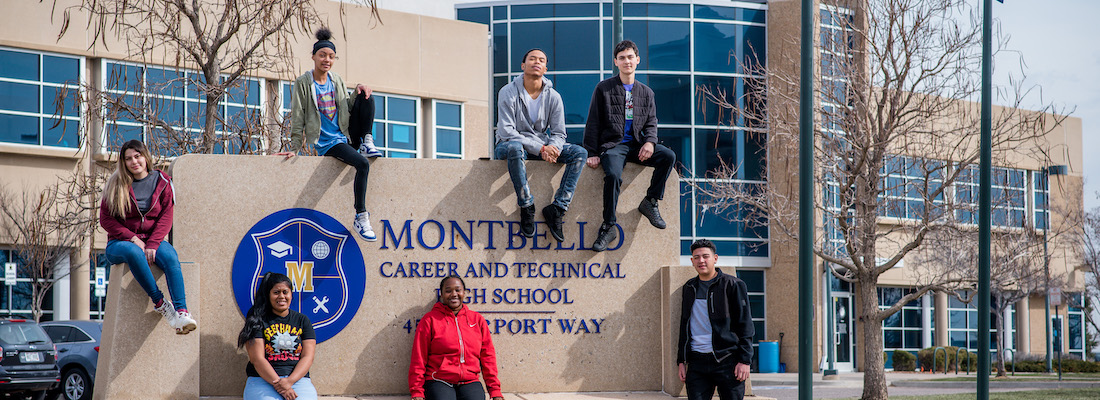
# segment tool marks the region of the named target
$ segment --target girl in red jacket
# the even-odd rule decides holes
[[[441,280],[439,300],[428,313],[423,316],[417,327],[412,349],[408,379],[411,400],[485,400],[485,389],[477,377],[481,374],[493,400],[503,400],[497,372],[495,352],[487,322],[480,314],[471,310],[464,305],[465,287],[463,280],[457,275],[451,275]]]
[[[105,249],[107,260],[113,264],[126,263],[137,281],[150,297],[156,311],[160,313],[179,334],[186,334],[197,328],[197,323],[188,312],[186,306],[184,283],[176,250],[165,239],[172,226],[174,195],[170,177],[161,171],[149,169],[150,154],[144,144],[137,140],[130,140],[123,144],[119,151],[119,160],[116,171],[108,178],[100,208],[100,224],[107,233],[109,241]],[[154,263],[164,271],[172,301],[168,301],[158,287],[149,267]]]

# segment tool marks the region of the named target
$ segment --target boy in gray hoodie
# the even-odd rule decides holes
[[[576,184],[587,157],[587,151],[581,146],[566,143],[566,138],[563,102],[558,92],[553,89],[551,81],[545,77],[547,58],[543,50],[531,49],[524,56],[521,69],[525,73],[500,89],[498,99],[495,159],[507,160],[509,173],[517,196],[517,203],[521,212],[521,233],[528,238],[535,235],[535,211],[534,200],[528,187],[525,161],[541,159],[548,162],[565,164],[566,168],[552,204],[545,206],[542,211],[551,235],[559,242],[564,240],[562,221],[576,188]]]

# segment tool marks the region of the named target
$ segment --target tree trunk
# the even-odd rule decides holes
[[[864,360],[862,368],[864,375],[864,385],[861,400],[886,400],[888,396],[884,371],[881,319],[874,317],[879,313],[876,279],[862,276],[856,284],[858,293],[857,301],[858,319],[861,323],[862,336],[863,340],[860,344],[863,348]]]
[[[997,344],[996,349],[997,353],[998,365],[997,377],[1005,377],[1006,375],[1004,351],[1005,348],[1004,343],[1004,330],[1003,311],[995,308],[994,319],[993,319],[996,329]]]

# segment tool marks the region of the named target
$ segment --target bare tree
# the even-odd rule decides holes
[[[130,58],[146,65],[162,65],[174,68],[151,80],[138,68],[121,68],[109,72],[107,87],[101,90],[91,87],[84,101],[93,106],[88,108],[95,115],[102,106],[110,120],[121,118],[139,123],[150,133],[147,143],[154,153],[171,156],[194,152],[256,153],[281,149],[282,126],[264,123],[258,109],[223,108],[227,98],[243,104],[250,93],[248,78],[260,71],[292,75],[295,34],[310,34],[325,23],[313,4],[319,0],[81,0],[75,5],[63,8],[59,38],[67,34],[74,14],[88,16],[87,30],[92,39],[90,46],[107,46],[116,39],[122,41]],[[185,115],[178,102],[163,99],[163,93],[197,91],[200,102]],[[341,23],[347,7],[365,6],[370,9],[371,21],[380,21],[375,0],[347,0],[339,3]],[[128,136],[115,125],[108,128],[115,137]]]
[[[34,320],[39,321],[42,315],[42,305],[50,289],[58,280],[70,274],[70,269],[58,269],[59,263],[92,234],[96,224],[97,213],[86,211],[94,205],[94,196],[89,195],[97,192],[102,180],[95,175],[89,175],[79,167],[70,176],[64,177],[40,191],[26,190],[15,194],[4,182],[0,182],[0,227],[14,246],[14,250],[22,264],[18,274],[31,279],[31,307]]]
[[[915,289],[881,310],[877,289],[880,276],[922,247],[930,235],[947,226],[977,223],[980,105],[973,102],[980,92],[981,26],[969,2],[961,0],[827,0],[828,20],[822,19],[816,79],[814,177],[797,177],[798,142],[799,72],[780,67],[772,69],[750,62],[743,65],[750,75],[764,76],[764,82],[749,82],[743,93],[731,93],[704,86],[697,89],[716,105],[722,120],[740,121],[746,132],[766,143],[771,181],[766,186],[737,180],[737,164],[708,173],[713,181],[698,188],[708,206],[716,210],[741,209],[740,223],[771,228],[771,241],[798,241],[797,179],[812,179],[818,189],[814,206],[822,221],[814,241],[814,254],[828,266],[829,273],[853,285],[862,338],[864,381],[863,399],[887,399],[881,323],[905,304],[932,290],[951,292],[969,286],[970,277],[963,273],[909,263],[905,269]],[[1045,161],[1044,136],[1065,118],[1047,104],[1032,112],[1019,108],[1030,92],[1021,77],[998,89],[992,127],[994,164],[1009,167],[1008,157]],[[797,54],[769,54],[771,66],[798,65]],[[1021,228],[1027,225],[1024,216],[1009,212],[998,224]],[[1009,180],[1010,169],[995,178]],[[997,49],[1004,48],[1005,40],[996,41]]]
[[[1091,305],[1097,304],[1100,300],[1100,206],[1082,213],[1081,222],[1071,236],[1075,254],[1082,263],[1086,271],[1086,297]],[[1085,312],[1085,319],[1095,332],[1100,332],[1100,321],[1096,320],[1092,312]],[[1100,193],[1096,193],[1097,198],[1100,198]]]

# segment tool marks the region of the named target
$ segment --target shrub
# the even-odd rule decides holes
[[[934,348],[926,348],[919,351],[917,356],[921,369],[930,370],[934,367],[936,372],[944,372],[944,352],[934,352]],[[956,352],[961,358],[964,352],[959,352],[958,347],[952,346],[944,347],[946,351],[946,365],[947,371],[956,371]],[[977,371],[977,353],[966,352],[969,364],[966,359],[960,359],[958,363],[959,371]],[[935,358],[933,361],[933,354]]]
[[[895,350],[893,353],[893,367],[895,371],[914,371],[916,367],[916,356],[909,352],[904,350]]]

